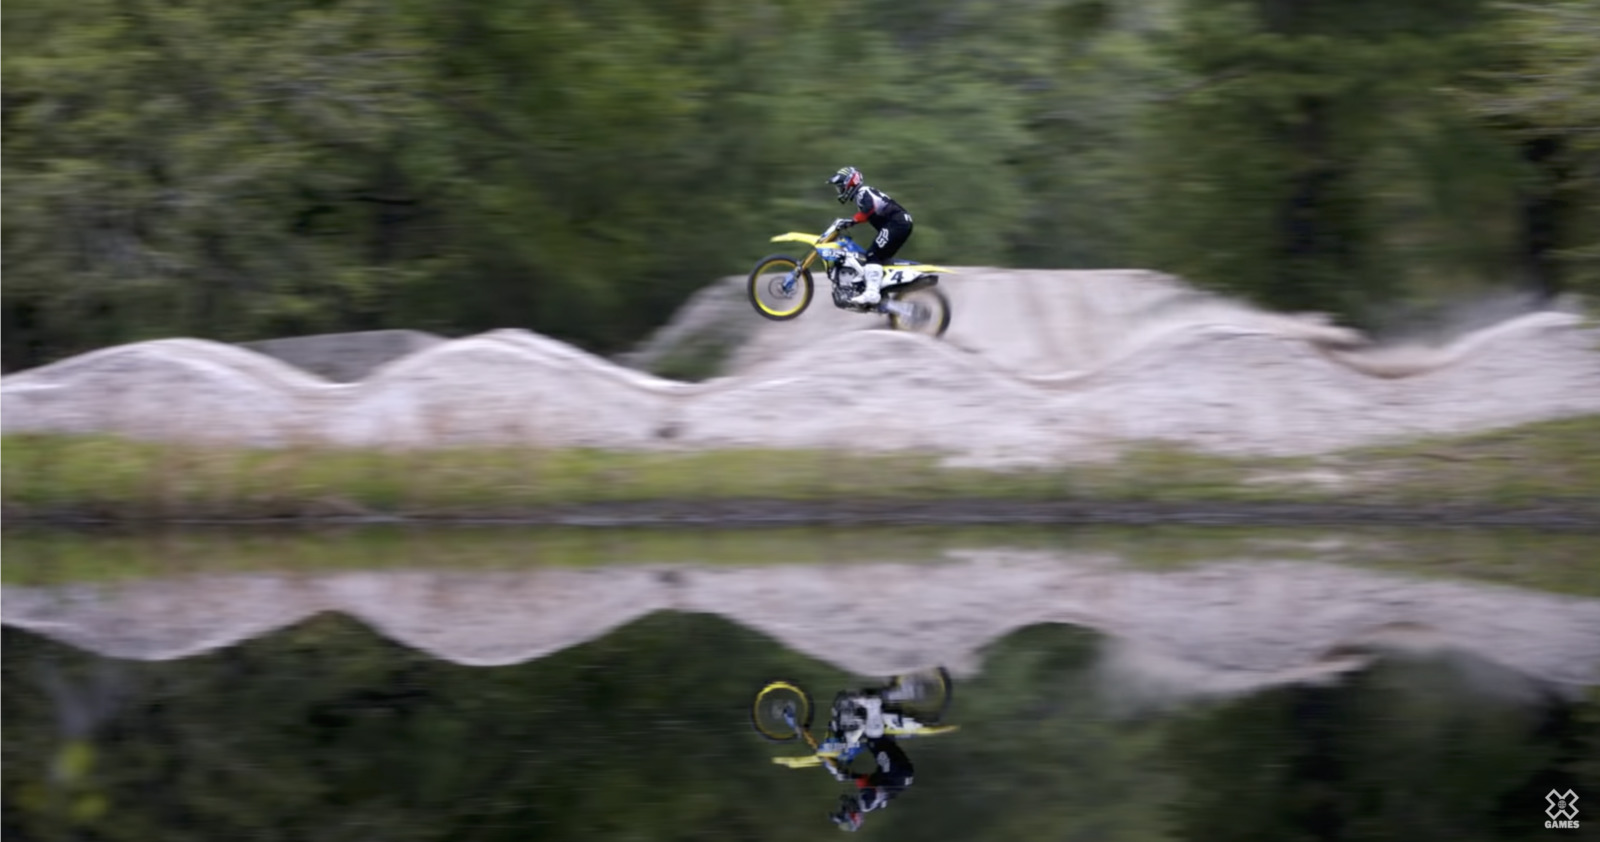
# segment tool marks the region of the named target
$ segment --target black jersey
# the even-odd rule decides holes
[[[855,222],[869,222],[875,228],[881,230],[892,221],[900,222],[903,215],[905,223],[911,222],[910,216],[901,205],[882,191],[870,186],[862,185],[857,191],[855,200],[858,210],[854,217]]]

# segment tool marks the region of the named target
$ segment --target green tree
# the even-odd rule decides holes
[[[384,290],[405,280],[406,271],[359,258],[393,213],[387,181],[394,177],[388,150],[425,104],[416,95],[415,47],[388,6],[359,0],[342,3],[194,4],[149,0],[93,0],[70,6],[25,3],[11,9],[5,52],[5,247],[7,354],[12,359],[37,356],[42,343],[58,354],[118,341],[179,333],[228,339],[380,321]]]
[[[1517,267],[1524,282],[1547,298],[1573,287],[1600,290],[1600,204],[1600,55],[1593,47],[1600,35],[1600,6],[1586,0],[1542,0],[1538,2],[1502,4],[1506,16],[1498,36],[1502,47],[1495,62],[1463,82],[1456,90],[1472,112],[1502,135],[1504,142],[1516,150],[1525,167],[1515,198],[1518,217]]]
[[[1458,78],[1483,55],[1490,10],[1483,0],[1433,0],[1423,3],[1188,0],[1174,28],[1163,36],[1162,49],[1193,82],[1153,117],[1157,141],[1147,173],[1152,190],[1143,253],[1156,264],[1202,282],[1241,292],[1278,308],[1327,310],[1360,320],[1400,293],[1399,271],[1419,256],[1386,251],[1380,223],[1385,191],[1418,189],[1415,176],[1393,181],[1387,152],[1412,150],[1425,158],[1433,152],[1426,137],[1456,128],[1435,105],[1438,86]],[[1480,155],[1459,155],[1438,179],[1468,176],[1483,163]],[[1406,135],[1419,120],[1426,126],[1423,143]]]

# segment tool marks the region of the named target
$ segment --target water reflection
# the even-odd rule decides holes
[[[955,668],[954,734],[902,743],[913,783],[861,828],[865,837],[944,839],[1543,839],[1547,791],[1600,792],[1600,618],[1595,600],[1498,585],[1428,579],[1322,561],[1225,557],[1156,570],[1100,548],[963,549],[914,560],[857,561],[844,570],[803,564],[671,563],[593,567],[412,569],[172,572],[127,581],[7,583],[4,595],[4,837],[19,839],[813,839],[828,833],[843,781],[814,768],[788,769],[772,759],[807,751],[762,740],[750,728],[752,694],[776,676],[806,688],[858,688],[906,669],[948,662]],[[851,773],[897,772],[860,756]]]
[[[774,746],[752,735],[744,707],[763,676],[790,675],[814,687],[854,686],[851,677],[729,622],[705,615],[662,613],[540,660],[494,668],[458,666],[385,639],[347,618],[327,615],[203,656],[160,662],[117,661],[116,705],[76,737],[63,731],[40,675],[52,668],[86,690],[104,659],[20,630],[5,630],[6,838],[431,839],[816,838],[839,791],[830,776],[774,765]],[[1237,698],[1158,709],[1130,707],[1105,689],[1097,664],[1104,641],[1087,632],[1048,624],[1019,630],[986,648],[984,671],[959,684],[954,710],[962,731],[916,745],[915,785],[862,832],[934,839],[1049,838],[1148,839],[1299,838],[1320,827],[1344,828],[1332,838],[1507,838],[1538,824],[1544,791],[1556,786],[1594,792],[1600,735],[1593,702],[1578,705],[1544,693],[1518,698],[1483,691],[1484,667],[1436,659],[1387,660],[1326,686],[1293,685]]]
[[[994,550],[953,552],[928,563],[854,563],[847,575],[872,587],[839,587],[840,570],[814,565],[624,565],[590,569],[472,570],[392,570],[323,574],[203,574],[126,582],[5,588],[6,621],[106,655],[142,659],[184,658],[259,636],[325,611],[356,617],[389,638],[459,664],[507,665],[547,656],[659,611],[715,614],[776,639],[796,651],[859,675],[886,675],[943,663],[962,675],[977,671],[982,647],[1026,625],[1066,623],[1107,633],[1116,641],[1104,669],[1133,686],[1179,694],[1232,693],[1329,676],[1367,664],[1374,650],[1395,647],[1462,650],[1543,681],[1581,686],[1600,682],[1600,601],[1499,586],[1418,579],[1312,562],[1229,561],[1166,571],[1142,570],[1111,557],[1060,552]]]
[[[891,801],[911,787],[914,781],[914,768],[909,757],[893,736],[866,737],[862,746],[873,763],[873,769],[864,775],[847,768],[828,767],[837,779],[848,784],[852,790],[840,796],[838,807],[828,817],[843,830],[854,832],[862,828],[869,813],[886,808]]]
[[[925,738],[958,731],[959,726],[940,723],[952,701],[953,680],[947,670],[942,667],[894,676],[880,685],[842,690],[833,699],[822,741],[811,735],[811,725],[815,712],[815,704],[806,688],[787,680],[773,680],[756,692],[752,707],[752,726],[761,737],[776,742],[801,741],[809,753],[774,757],[774,762],[790,768],[822,767],[836,780],[850,785],[829,818],[844,831],[860,831],[867,814],[884,808],[914,784],[914,767],[899,741]],[[864,773],[852,767],[853,760],[864,753],[872,768]]]

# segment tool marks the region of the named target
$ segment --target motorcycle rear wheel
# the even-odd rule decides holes
[[[888,325],[894,330],[918,333],[936,338],[941,337],[948,328],[951,320],[951,310],[948,298],[939,290],[928,286],[902,294],[891,293],[890,298],[911,305],[918,311],[911,319],[891,312]]]
[[[947,713],[953,701],[953,682],[946,668],[941,667],[893,676],[885,689],[885,704],[910,715],[924,724],[937,724]]]

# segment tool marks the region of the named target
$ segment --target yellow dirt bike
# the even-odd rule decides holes
[[[795,682],[775,679],[759,689],[752,702],[751,721],[756,732],[770,741],[779,742],[802,739],[812,751],[808,755],[775,757],[772,762],[792,768],[819,766],[825,757],[847,764],[861,746],[847,746],[835,740],[820,743],[810,732],[814,711],[811,695]],[[893,676],[878,690],[884,701],[885,734],[900,739],[934,736],[955,731],[960,726],[939,724],[953,702],[953,686],[947,669],[939,668]]]
[[[758,263],[748,278],[748,297],[754,309],[765,318],[781,322],[798,317],[810,305],[814,291],[810,267],[820,258],[831,283],[834,304],[841,309],[864,313],[887,313],[891,328],[941,337],[950,324],[951,311],[948,299],[936,287],[939,275],[953,271],[943,267],[897,260],[884,267],[880,302],[871,305],[855,304],[848,300],[863,290],[865,281],[847,269],[842,259],[847,253],[861,258],[867,251],[847,235],[841,235],[837,220],[819,236],[795,231],[770,238],[774,242],[798,241],[812,247],[802,259],[783,254],[768,255]]]

